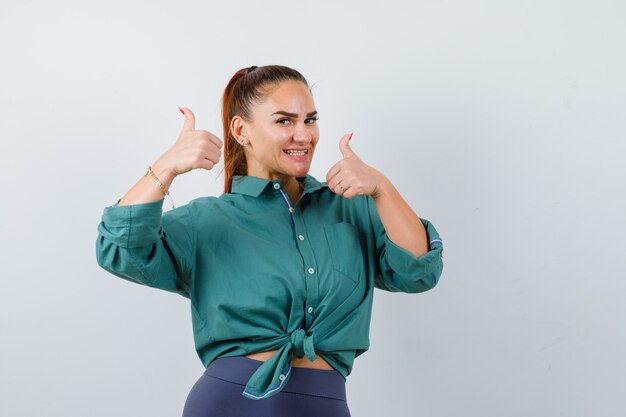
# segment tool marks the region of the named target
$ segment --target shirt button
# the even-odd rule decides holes
[[[304,236],[303,235],[299,235],[298,237],[300,240],[304,240]]]
[[[280,188],[280,184],[276,183],[275,182],[274,187],[275,189],[279,189]]]
[[[310,274],[314,274],[315,271],[314,268],[308,268],[309,275]]]
[[[282,381],[286,378],[284,374],[280,374],[279,377],[280,380]]]
[[[313,311],[313,307],[309,307],[307,311],[309,312],[307,313],[312,313]]]

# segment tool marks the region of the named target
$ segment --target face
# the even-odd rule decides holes
[[[252,110],[252,122],[246,122],[238,116],[233,117],[231,126],[235,137],[249,142],[248,146],[244,147],[246,155],[249,175],[270,179],[279,179],[285,181],[294,176],[305,176],[309,171],[315,147],[319,139],[319,131],[313,98],[307,86],[303,82],[289,80],[282,82],[273,88],[262,103],[257,103]],[[304,154],[291,155],[285,152],[289,149],[294,150],[305,150]]]

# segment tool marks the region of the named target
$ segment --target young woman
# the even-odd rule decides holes
[[[395,292],[418,293],[435,287],[443,270],[442,240],[431,222],[417,216],[384,174],[366,164],[350,149],[350,133],[337,142],[343,157],[327,171],[325,183],[308,174],[319,136],[318,115],[307,80],[296,70],[280,65],[244,68],[234,75],[224,91],[222,115],[225,142],[208,131],[196,129],[193,111],[183,107],[184,126],[175,144],[157,159],[140,180],[112,206],[105,207],[99,227],[96,248],[98,265],[114,275],[140,284],[180,294],[189,299],[196,351],[206,370],[191,389],[184,406],[184,417],[217,416],[350,416],[344,385],[356,358],[369,349],[369,330],[374,288]],[[196,168],[211,170],[219,161],[224,148],[225,188],[221,197],[200,197],[183,206],[162,213],[163,201],[174,178]]]

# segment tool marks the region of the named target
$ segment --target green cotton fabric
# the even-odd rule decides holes
[[[113,205],[104,208],[96,241],[97,264],[113,275],[143,285],[175,293],[189,299],[196,352],[206,368],[217,358],[278,349],[251,377],[242,393],[245,397],[258,400],[278,394],[291,378],[291,354],[314,361],[318,354],[346,378],[351,372],[354,359],[368,350],[370,323],[374,288],[392,292],[417,293],[426,291],[436,286],[443,269],[442,240],[432,223],[421,217],[428,235],[429,251],[418,258],[388,239],[371,196],[360,195],[349,199],[333,193],[326,184],[308,174],[297,178],[305,187],[300,199],[293,207],[281,181],[249,176],[233,176],[231,193],[197,198],[185,205],[163,212],[163,200],[124,206]]]

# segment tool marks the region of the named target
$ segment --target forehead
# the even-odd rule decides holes
[[[282,110],[303,115],[314,110],[314,101],[311,93],[306,85],[302,82],[289,80],[281,83],[271,88],[262,102],[255,106],[259,112],[270,114],[275,111]]]

